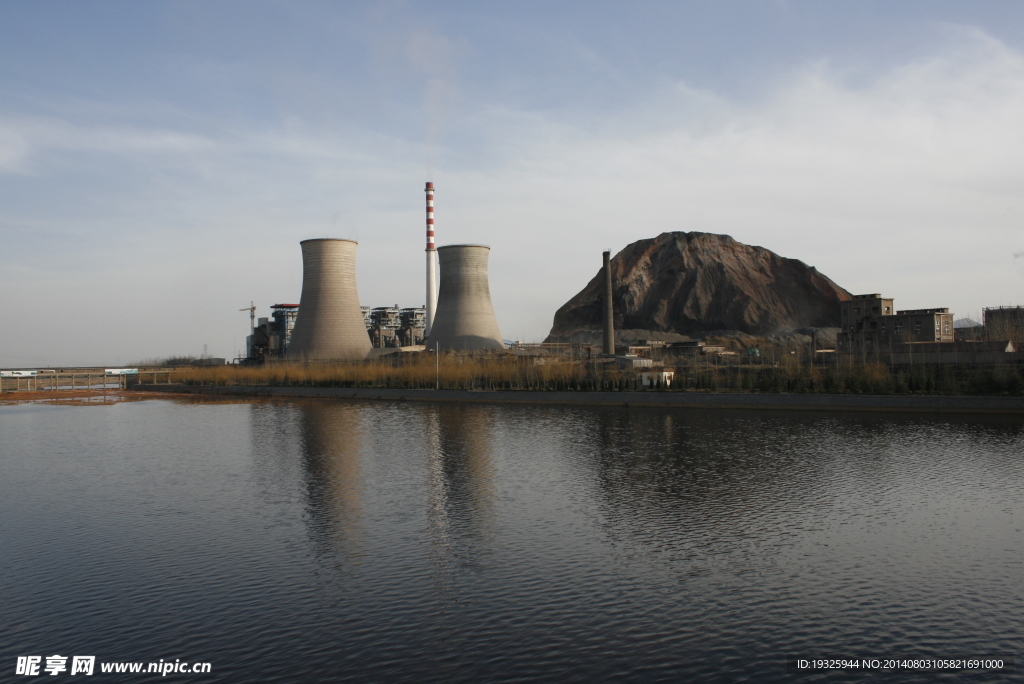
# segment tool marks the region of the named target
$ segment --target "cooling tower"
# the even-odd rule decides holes
[[[446,350],[468,350],[503,349],[504,345],[492,306],[488,281],[488,265],[489,247],[481,245],[449,245],[437,249],[440,265],[440,287],[435,318],[427,343],[428,348]]]
[[[357,296],[355,260],[357,243],[351,240],[337,239],[310,239],[301,242],[303,261],[303,281],[299,309],[286,359],[292,360],[362,360],[369,354],[371,346]]]

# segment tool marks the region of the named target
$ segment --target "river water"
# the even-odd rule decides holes
[[[831,681],[836,675],[787,673],[787,658],[1020,656],[1024,640],[1024,418],[1006,418],[330,401],[223,401],[178,398],[81,407],[29,404],[0,406],[0,680],[31,681],[14,675],[17,656],[96,655],[97,661],[210,662],[211,674],[167,677],[200,681]],[[885,675],[884,680],[961,680],[964,674]],[[155,676],[119,674],[110,681],[153,680]],[[1001,681],[1007,677],[981,674],[971,681]]]

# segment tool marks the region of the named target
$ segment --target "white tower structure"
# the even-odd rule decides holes
[[[359,302],[356,285],[356,241],[341,239],[310,239],[301,242],[303,262],[303,281],[299,308],[286,358],[292,360],[360,360],[366,358],[371,348]]]
[[[432,182],[427,182],[425,187],[426,197],[426,316],[424,337],[428,337],[431,332],[436,311],[437,291],[435,269],[436,256],[434,222],[434,186]]]
[[[488,272],[489,247],[482,245],[449,245],[437,249],[440,264],[441,280],[435,321],[427,345],[430,349],[451,350],[503,349],[504,345],[494,312],[489,291]]]

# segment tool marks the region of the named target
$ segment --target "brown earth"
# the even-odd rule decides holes
[[[0,396],[0,404],[35,403],[70,405],[95,405],[119,403],[125,401],[133,401],[146,398],[162,397],[157,393],[150,393],[130,392],[123,390],[109,390],[93,389],[91,390],[49,390],[27,391],[4,391]]]
[[[814,268],[796,259],[784,258],[764,248],[743,244],[726,235],[691,232],[672,232],[632,243],[613,257],[611,263],[616,330],[633,330],[653,338],[670,340],[676,336],[701,336],[712,331],[737,331],[750,335],[772,335],[795,330],[839,326],[839,303],[852,295]],[[547,342],[592,342],[602,329],[603,278],[601,268],[585,288],[556,311]]]

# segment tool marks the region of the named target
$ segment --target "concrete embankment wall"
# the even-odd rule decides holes
[[[253,386],[201,386],[156,384],[134,386],[134,390],[207,395],[293,398],[298,397],[368,400],[470,402],[563,405],[577,405],[730,409],[813,410],[824,411],[883,411],[949,413],[1024,414],[1024,397],[985,397],[963,396],[799,394],[710,393],[700,392],[632,392],[421,390],[402,389]]]

